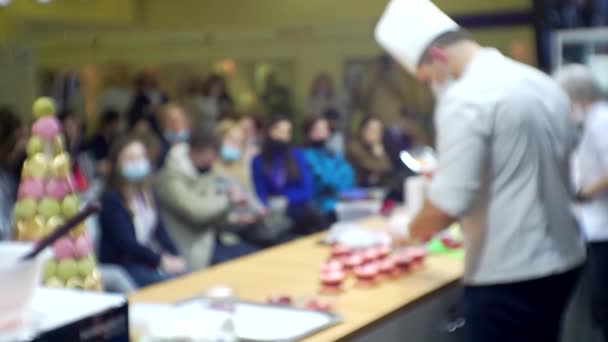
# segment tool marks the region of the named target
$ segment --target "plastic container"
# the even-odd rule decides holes
[[[237,299],[236,294],[233,288],[229,286],[216,286],[207,290],[205,294],[208,300],[208,308],[214,310],[226,313],[229,317],[228,318],[221,328],[221,341],[228,342],[234,342],[238,341],[234,322],[234,318],[236,311],[236,303]]]
[[[337,217],[339,221],[355,221],[359,220],[364,219],[371,216],[378,215],[382,206],[382,201],[376,200],[363,200],[365,201],[345,202],[341,202],[337,203],[336,208]]]
[[[43,265],[51,256],[51,252],[48,249],[39,254],[35,259],[24,261],[18,260],[33,248],[32,243],[14,242],[0,242],[0,328],[9,328],[13,326],[18,326],[23,319],[32,300],[36,290],[41,281]]]

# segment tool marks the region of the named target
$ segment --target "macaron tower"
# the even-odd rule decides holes
[[[32,124],[31,135],[26,147],[27,158],[24,164],[18,191],[18,199],[14,209],[15,239],[36,242],[51,233],[59,226],[79,212],[80,208],[79,197],[75,192],[71,175],[71,165],[70,156],[65,152],[60,123],[55,117],[55,106],[53,100],[45,96],[34,101],[33,112],[36,121]],[[46,264],[43,277],[45,286],[74,288],[97,291],[101,291],[101,280],[95,265],[95,260],[91,241],[87,235],[84,224],[81,224],[64,237],[58,240],[53,246],[54,257]]]

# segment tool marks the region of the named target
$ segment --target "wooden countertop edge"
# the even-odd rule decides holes
[[[406,311],[432,297],[440,292],[444,291],[451,287],[459,284],[462,278],[460,277],[437,288],[421,296],[390,312],[383,316],[377,317],[379,318],[363,325],[359,328],[350,332],[336,340],[334,342],[346,341],[352,338],[362,335],[388,320]],[[307,341],[323,334],[324,330],[317,333],[317,334],[309,336],[309,337],[303,341]]]

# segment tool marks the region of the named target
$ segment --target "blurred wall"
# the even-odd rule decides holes
[[[155,0],[147,0],[145,8],[145,16],[147,24],[180,27],[199,27],[203,28],[232,27],[267,27],[305,25],[321,25],[331,23],[353,23],[375,19],[379,18],[388,0],[331,0],[256,0],[252,1],[234,0],[181,0],[177,1]],[[438,6],[452,15],[517,10],[531,8],[532,0],[493,0],[489,1],[471,0],[434,0]]]
[[[116,61],[142,66],[157,64],[210,64],[222,58],[232,58],[241,63],[249,63],[270,60],[284,60],[294,66],[292,87],[299,106],[305,98],[311,81],[319,71],[328,71],[339,84],[346,59],[373,57],[381,51],[372,38],[373,27],[386,4],[386,0],[367,0],[363,1],[341,0],[328,1],[324,0],[221,0],[90,0],[86,1],[56,0],[49,5],[41,5],[29,0],[13,0],[14,5],[0,11],[0,30],[0,43],[15,40],[21,44],[32,48],[36,63],[32,68],[75,68],[87,63],[95,65]],[[474,30],[475,37],[483,44],[496,46],[509,56],[515,45],[519,51],[534,47],[534,32],[532,26],[512,26],[478,30]],[[520,11],[531,8],[531,0],[497,0],[489,1],[467,0],[436,0],[436,4],[453,16]]]

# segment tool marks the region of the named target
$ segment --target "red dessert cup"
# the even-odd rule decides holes
[[[385,259],[386,258],[390,255],[391,251],[391,247],[388,245],[381,245],[377,247],[376,246],[376,250],[378,255],[378,259],[381,260]]]
[[[379,263],[379,270],[380,274],[384,279],[391,280],[396,279],[399,275],[400,273],[396,263],[396,260],[392,258],[386,258]]]
[[[394,257],[397,268],[402,274],[410,271],[413,263],[413,260],[412,255],[411,257],[409,253],[402,252]]]
[[[342,292],[342,285],[345,278],[344,272],[340,270],[336,271],[333,271],[321,274],[320,278],[321,284],[321,293],[326,294],[336,294]]]
[[[362,253],[363,257],[364,263],[370,263],[375,262],[378,258],[378,254],[379,256],[377,249],[374,247],[373,247],[366,250]]]
[[[413,263],[413,267],[416,268],[421,267],[424,262],[424,260],[426,256],[426,252],[425,248],[421,247],[410,247],[406,252],[412,259]]]
[[[362,256],[358,254],[354,254],[350,256],[345,258],[343,263],[345,270],[352,271],[356,268],[362,265],[364,261]]]
[[[377,277],[379,270],[378,266],[374,264],[367,265],[361,266],[353,270],[357,280],[356,286],[365,288],[372,287],[377,285]]]

